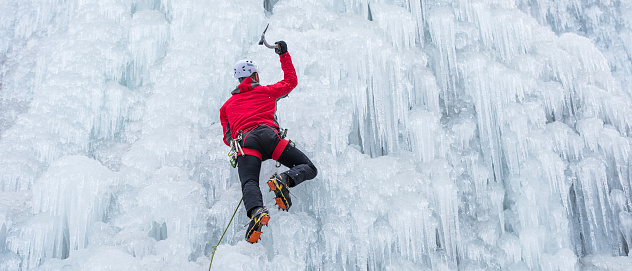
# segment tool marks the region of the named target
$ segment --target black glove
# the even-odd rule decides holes
[[[287,52],[287,46],[286,42],[282,41],[278,41],[274,43],[278,46],[275,48],[275,52],[280,55],[281,55]]]

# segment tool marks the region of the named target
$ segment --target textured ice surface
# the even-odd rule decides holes
[[[230,68],[235,61],[250,57],[259,67],[263,85],[283,79],[277,55],[256,42],[268,22],[267,41],[286,40],[298,74],[299,86],[278,104],[277,116],[291,139],[318,165],[319,177],[292,189],[294,205],[289,213],[275,210],[273,196],[261,186],[272,219],[257,245],[244,241],[245,210],[239,209],[214,257],[213,270],[549,270],[627,270],[632,242],[632,85],[630,1],[508,1],[486,0],[423,1],[397,0],[311,0],[249,1],[95,0],[70,1],[0,0],[0,270],[207,270],[211,254],[241,197],[237,171],[229,167],[218,112],[236,83]],[[263,163],[262,179],[276,171],[271,161]]]

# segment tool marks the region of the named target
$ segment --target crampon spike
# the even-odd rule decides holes
[[[279,207],[281,209],[285,211],[287,211],[287,209],[281,198],[275,198],[276,203]]]
[[[261,220],[261,225],[267,225],[270,219],[270,217],[266,215],[267,216],[262,217]]]
[[[257,243],[261,235],[261,232],[259,231],[254,231],[251,235],[249,239],[248,238],[248,242],[253,243]]]

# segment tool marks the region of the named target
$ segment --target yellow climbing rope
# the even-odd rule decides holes
[[[228,224],[220,238],[216,246],[213,246],[214,250],[213,249],[211,260],[209,266],[209,271],[211,270],[212,262],[214,257],[215,251],[216,253],[217,248],[222,240],[228,228],[232,222],[235,215],[241,204],[243,200],[243,198],[242,198],[239,203],[232,216]]]

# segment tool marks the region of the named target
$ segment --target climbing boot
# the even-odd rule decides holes
[[[248,242],[253,243],[257,243],[261,235],[261,229],[263,225],[267,225],[270,219],[268,211],[266,207],[261,207],[256,209],[251,216],[251,221],[250,221],[247,229],[245,238]]]
[[[275,192],[275,197],[276,203],[281,210],[288,211],[292,204],[288,187],[287,182],[288,184],[287,175],[283,174],[280,175],[276,173],[274,173],[267,183],[271,191]],[[285,177],[285,179],[282,178]]]

